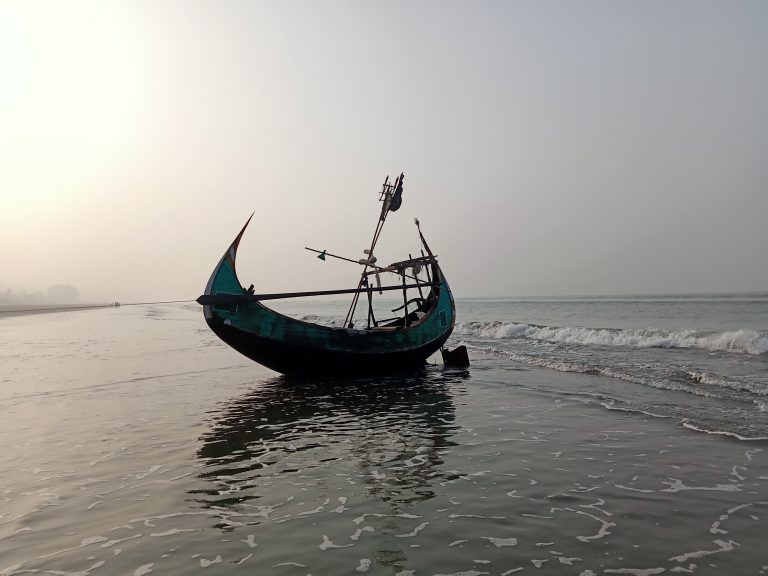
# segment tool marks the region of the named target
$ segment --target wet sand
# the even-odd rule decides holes
[[[234,354],[205,329],[194,306],[101,310],[92,314],[8,319],[0,331],[3,366],[12,369],[2,379],[0,440],[5,448],[0,455],[0,575],[56,570],[62,574],[177,574],[202,573],[301,575],[370,573],[394,575],[565,574],[759,574],[768,572],[764,543],[768,514],[768,444],[700,433],[683,427],[678,420],[610,409],[603,399],[575,393],[594,375],[562,373],[477,355],[469,372],[432,368],[411,377],[345,382],[282,378]]]

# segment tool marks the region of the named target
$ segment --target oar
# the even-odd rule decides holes
[[[377,288],[371,287],[356,289],[326,290],[320,291],[262,294],[228,294],[202,295],[195,300],[202,305],[220,305],[233,304],[256,301],[316,296],[363,293],[372,290],[380,291],[401,290],[404,288],[415,288],[419,286],[430,286],[437,287],[439,284],[416,284],[392,286]]]

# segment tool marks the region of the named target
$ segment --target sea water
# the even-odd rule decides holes
[[[464,308],[456,334],[475,351],[494,355],[527,365],[540,366],[560,371],[599,375],[587,389],[578,392],[599,395],[608,405],[679,418],[686,425],[714,433],[730,434],[749,439],[768,439],[768,295],[737,295],[527,299],[514,301],[473,301]]]
[[[768,574],[768,411],[768,295],[719,295],[613,298],[483,299],[457,301],[458,323],[448,346],[468,345],[472,366],[466,371],[433,366],[407,377],[343,380],[282,377],[253,363],[221,343],[208,329],[196,304],[154,305],[0,318],[0,575],[25,574],[332,574],[469,575],[492,574]],[[283,312],[328,324],[340,324],[347,302],[303,300],[279,304]]]

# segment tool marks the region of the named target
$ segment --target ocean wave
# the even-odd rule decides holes
[[[493,322],[468,322],[457,324],[456,334],[463,336],[476,336],[495,339],[510,339],[519,338],[545,342],[564,344],[616,346],[644,348],[694,348],[760,355],[768,353],[768,335],[752,330],[745,329],[721,332],[706,332],[691,330],[681,330],[671,331],[655,329],[598,329],[592,328],[541,326],[532,324]]]
[[[579,360],[565,360],[522,353],[487,345],[482,346],[467,344],[469,350],[535,366],[564,372],[603,376],[665,391],[686,393],[713,401],[730,400],[748,401],[760,413],[768,412],[768,402],[764,399],[768,391],[768,386],[738,382],[710,373],[666,369],[666,373],[653,374],[649,375],[620,367],[603,366]],[[754,433],[759,427],[759,423],[754,430],[749,421],[740,416],[732,422],[717,417],[713,418],[710,412],[695,408],[696,402],[687,403],[639,400],[634,395],[624,400],[614,395],[622,396],[622,392],[592,392],[576,387],[554,391],[584,399],[596,399],[605,409],[630,413],[638,413],[657,418],[678,418],[684,428],[708,434],[728,436],[742,441],[767,441],[768,437]],[[757,397],[734,396],[733,390],[753,392]],[[529,389],[540,391],[540,387]]]
[[[728,388],[742,392],[749,392],[757,395],[768,396],[768,386],[764,383],[748,380],[738,380],[725,378],[716,374],[707,372],[685,371],[685,377],[693,382],[717,388]]]
[[[745,436],[731,431],[715,429],[710,429],[693,423],[687,419],[683,419],[681,425],[685,428],[698,432],[700,432],[711,435],[718,435],[725,436],[737,439],[741,441],[764,441],[768,440],[768,437],[764,436]]]
[[[599,365],[577,360],[568,360],[549,358],[511,351],[490,346],[479,346],[467,344],[469,350],[488,354],[539,367],[552,369],[562,372],[576,373],[599,376],[603,376],[658,389],[685,392],[698,396],[717,399],[722,397],[717,391],[705,389],[671,379],[650,377],[617,367]]]

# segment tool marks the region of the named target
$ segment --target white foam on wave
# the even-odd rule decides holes
[[[719,540],[715,540],[712,542],[718,546],[718,548],[714,550],[702,550],[691,552],[669,558],[671,561],[684,562],[694,558],[700,558],[719,553],[733,551],[735,546],[740,545],[736,542],[731,540],[727,541]]]
[[[488,346],[475,346],[470,344],[466,346],[469,350],[476,351],[509,358],[515,361],[563,372],[579,373],[604,376],[659,389],[685,392],[695,395],[715,399],[720,398],[719,394],[670,380],[651,378],[629,372],[619,368],[600,366],[576,360],[559,360],[519,353]]]
[[[513,547],[518,545],[518,539],[513,537],[509,538],[487,537],[481,537],[486,540],[487,540],[497,548],[509,547]]]
[[[479,346],[467,344],[469,350],[501,357],[536,366],[565,372],[589,374],[614,378],[663,390],[686,392],[698,396],[714,399],[722,398],[719,394],[687,385],[671,380],[643,376],[608,367],[602,367],[579,361],[564,361],[515,352],[490,346]],[[747,436],[731,431],[707,428],[694,424],[687,418],[680,418],[681,425],[690,430],[707,434],[727,436],[742,441],[768,441],[767,436]],[[605,409],[631,413],[638,413],[657,418],[672,418],[676,416],[651,412],[640,408],[617,404],[611,399],[601,399],[600,394],[594,396]],[[760,384],[753,387],[746,386],[741,383],[729,382],[734,385],[729,387],[752,391],[762,395],[766,394],[765,388]],[[715,375],[699,380],[690,376],[698,373],[688,372],[688,378],[697,382],[705,380],[709,383],[720,385],[726,381]],[[753,400],[759,412],[768,412],[768,402]],[[582,392],[578,396],[589,397],[593,395]]]
[[[768,395],[768,385],[758,382],[747,380],[737,381],[733,379],[728,379],[710,372],[706,372],[686,371],[687,378],[695,382],[706,385],[716,387],[729,388],[738,391],[745,391],[760,395]]]
[[[741,441],[768,441],[768,437],[763,436],[747,437],[734,432],[719,430],[710,430],[696,425],[685,419],[681,423],[684,428],[711,435],[716,435],[725,436],[737,439]]]
[[[459,335],[498,339],[511,339],[518,338],[562,344],[617,346],[643,348],[694,348],[752,354],[757,355],[768,353],[768,335],[752,330],[744,329],[721,332],[706,332],[691,330],[631,329],[598,329],[594,328],[542,326],[522,323],[506,323],[498,321],[489,322],[467,322],[458,324],[455,331]]]

